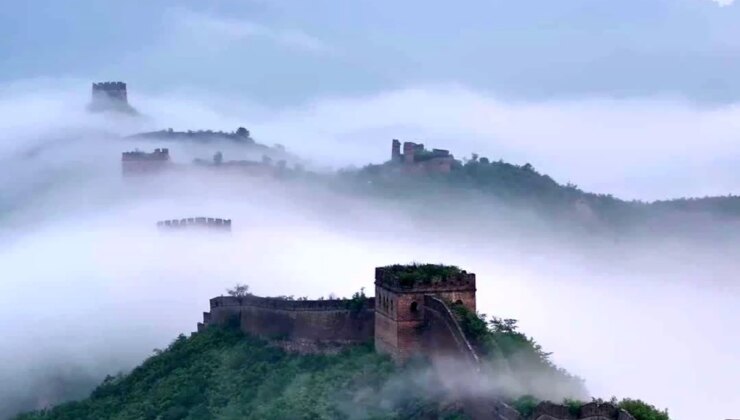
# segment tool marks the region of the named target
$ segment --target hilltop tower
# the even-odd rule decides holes
[[[110,111],[116,111],[134,114],[137,112],[128,103],[127,87],[125,82],[101,82],[92,84],[92,98],[88,109],[93,112]]]
[[[402,149],[400,140],[393,139],[392,143],[391,162],[395,164],[399,167],[402,173],[417,174],[424,174],[435,173],[446,174],[450,173],[455,161],[454,157],[448,150],[440,149],[427,150],[423,144],[411,142],[404,142]]]
[[[375,275],[375,345],[377,351],[389,354],[396,360],[405,360],[414,353],[422,350],[425,345],[423,333],[423,328],[427,321],[426,312],[437,309],[426,306],[441,301],[456,304],[461,304],[473,312],[476,308],[476,290],[475,275],[453,266],[426,264],[422,265],[396,265],[376,268]]]

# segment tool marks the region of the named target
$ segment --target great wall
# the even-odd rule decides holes
[[[236,326],[245,333],[260,337],[287,351],[302,353],[333,353],[352,345],[372,342],[377,352],[388,355],[399,364],[416,355],[426,356],[432,361],[453,359],[463,363],[470,375],[482,375],[482,359],[453,312],[451,305],[460,305],[472,312],[476,311],[476,275],[453,267],[435,265],[395,265],[375,268],[375,296],[346,299],[297,300],[253,295],[220,296],[210,299],[210,310],[203,313],[203,321],[197,324],[197,333],[214,326]],[[530,415],[524,416],[497,398],[459,399],[464,412],[473,419],[509,420],[634,420],[633,416],[610,403],[594,402],[575,407],[545,402],[539,403]],[[404,174],[448,174],[456,161],[449,151],[440,149],[426,150],[423,144],[404,142],[392,139],[390,160],[383,165],[384,170]],[[150,175],[179,167],[171,162],[168,148],[159,148],[150,153],[135,151],[122,153],[122,171],[124,175]],[[217,152],[212,162],[196,159],[195,167],[234,169],[253,175],[276,175],[286,170],[286,160],[279,160],[275,166],[269,156],[264,155],[262,161],[223,161],[222,153]],[[128,110],[126,84],[120,82],[93,84],[93,107],[97,110]],[[194,228],[221,231],[231,231],[231,219],[196,217],[159,221],[156,226],[162,231],[175,231]],[[201,139],[213,132],[178,133],[171,130],[147,133],[131,137],[149,139]],[[232,133],[220,133],[223,138],[255,145],[245,128]]]
[[[194,229],[208,229],[214,231],[230,231],[232,223],[230,219],[203,217],[196,217],[194,218],[189,218],[166,220],[157,222],[157,227],[162,230],[173,231],[173,230]]]
[[[304,353],[333,352],[349,345],[373,342],[377,352],[387,354],[399,364],[416,355],[425,355],[432,361],[452,358],[462,362],[470,368],[471,375],[479,375],[482,361],[450,307],[454,304],[461,305],[473,312],[476,308],[476,275],[453,267],[437,265],[394,265],[375,269],[375,297],[367,298],[316,300],[290,300],[283,298],[270,298],[251,295],[214,297],[210,301],[210,310],[203,313],[203,321],[196,326],[198,333],[212,326],[238,326],[243,332],[263,338],[287,350]],[[531,416],[524,418],[517,411],[495,398],[461,401],[464,412],[474,419],[519,420],[635,420],[631,415],[609,403],[590,403],[576,408],[545,402],[539,404]]]

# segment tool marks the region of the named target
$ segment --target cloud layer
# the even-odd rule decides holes
[[[0,283],[0,328],[12,339],[0,341],[0,376],[21,378],[13,388],[0,389],[7,402],[19,400],[20,394],[49,383],[48,373],[83,372],[90,382],[133,365],[181,332],[191,332],[210,298],[238,282],[250,284],[255,293],[267,295],[347,295],[371,284],[374,266],[399,262],[422,261],[454,263],[479,274],[479,307],[484,313],[520,319],[523,331],[535,337],[559,364],[584,377],[593,394],[640,397],[670,409],[677,420],[727,416],[738,403],[732,384],[740,368],[736,359],[737,337],[727,333],[737,324],[740,293],[733,279],[739,268],[729,249],[736,249],[737,228],[734,224],[711,225],[728,236],[723,242],[656,239],[617,242],[585,237],[565,242],[529,219],[523,209],[507,212],[487,202],[465,208],[413,210],[390,201],[367,200],[315,186],[288,186],[254,179],[178,176],[137,184],[122,182],[119,165],[120,151],[138,147],[150,149],[162,144],[132,144],[116,136],[153,128],[234,130],[239,124],[248,127],[260,142],[280,142],[323,163],[338,165],[387,159],[391,137],[423,141],[434,147],[447,147],[459,155],[473,152],[525,162],[583,185],[640,173],[655,191],[682,184],[648,177],[651,161],[662,161],[665,175],[684,174],[688,162],[715,161],[729,150],[738,119],[735,108],[700,109],[668,100],[511,103],[456,86],[426,86],[357,97],[319,99],[303,106],[276,109],[234,99],[188,92],[161,95],[132,90],[130,100],[149,120],[117,120],[83,112],[89,85],[72,81],[32,82],[0,88],[1,167],[0,261],[6,281]],[[157,236],[153,226],[157,220],[201,215],[233,218],[235,230],[228,240],[197,236]],[[216,147],[169,145],[175,161],[211,156]],[[50,402],[60,394],[51,386],[42,393]],[[620,182],[626,192],[640,191],[630,182]],[[228,150],[226,159],[243,158],[237,150]],[[704,174],[708,185],[721,178]]]

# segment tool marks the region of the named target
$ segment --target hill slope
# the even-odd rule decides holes
[[[86,400],[66,403],[51,409],[19,415],[16,420],[153,419],[164,420],[193,419],[465,419],[461,406],[451,399],[438,375],[432,374],[426,361],[414,360],[402,367],[395,366],[388,357],[377,354],[370,345],[355,346],[335,355],[307,355],[289,354],[258,339],[244,335],[237,330],[212,327],[188,338],[181,335],[165,350],[159,351],[127,375],[108,377]],[[457,310],[466,331],[490,360],[498,357],[517,370],[517,365],[530,367],[522,379],[532,379],[533,360],[550,375],[559,377],[559,386],[569,382],[577,387],[580,381],[550,363],[549,356],[530,338],[516,330],[515,321],[494,319],[489,323],[474,314]],[[616,404],[631,412],[637,420],[668,420],[668,414],[638,400],[624,400]],[[525,395],[508,401],[527,418],[538,402],[536,398]]]

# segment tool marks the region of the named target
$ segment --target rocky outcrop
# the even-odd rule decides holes
[[[529,419],[534,420],[635,420],[634,417],[625,411],[609,403],[602,403],[594,402],[583,405],[577,409],[561,405],[548,402],[543,402],[538,405],[533,414]]]

